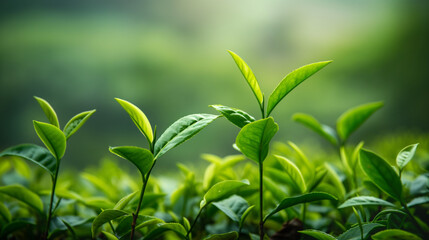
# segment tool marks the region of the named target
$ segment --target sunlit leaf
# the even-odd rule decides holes
[[[79,128],[83,126],[83,125],[96,110],[92,110],[90,111],[86,111],[78,114],[71,118],[64,128],[63,131],[67,139],[73,135]]]
[[[54,110],[50,104],[45,100],[39,97],[34,96],[34,97],[38,102],[46,116],[51,124],[59,128],[59,123],[56,112]]]
[[[115,205],[113,209],[118,210],[123,210],[126,205],[129,204],[129,203],[136,195],[139,191],[136,191],[132,193],[125,196],[118,201]]]
[[[232,232],[225,233],[219,234],[213,234],[208,236],[203,240],[234,240],[238,239],[238,233],[234,231]]]
[[[9,222],[10,222],[12,218],[11,214],[6,206],[1,202],[0,203],[0,216],[4,221]]]
[[[321,231],[312,229],[307,229],[309,230],[303,230],[299,231],[299,232],[310,236],[319,240],[336,240],[338,239],[329,234]]]
[[[403,230],[397,229],[387,229],[389,230],[384,230],[372,235],[372,239],[377,240],[421,240],[423,239],[414,234]]]
[[[22,186],[18,185],[10,185],[6,186],[1,186],[0,189],[0,194],[3,194],[13,198],[24,203],[38,211],[40,213],[44,212],[43,211],[43,205],[42,201],[39,196],[26,188]]]
[[[38,165],[44,169],[53,177],[55,176],[57,161],[53,155],[47,149],[37,145],[31,144],[23,144],[15,146],[6,149],[0,153],[0,157],[7,156],[14,156],[21,157],[30,161]]]
[[[36,132],[39,137],[52,154],[57,160],[60,160],[63,156],[65,152],[66,148],[66,138],[63,132],[58,128],[50,124],[36,121],[32,121]]]
[[[149,240],[156,239],[166,232],[167,231],[172,231],[179,235],[179,236],[183,238],[186,237],[187,233],[187,232],[184,227],[180,224],[176,223],[158,223],[154,229],[147,234],[144,238],[144,240]]]
[[[352,133],[360,126],[376,111],[383,106],[383,102],[373,102],[375,103],[370,103],[358,106],[348,110],[339,117],[337,121],[337,133],[344,143]]]
[[[339,236],[338,235],[338,240],[361,240],[361,234],[360,227],[358,226],[356,226],[349,229],[345,232]],[[368,239],[367,238],[372,231],[376,231],[376,230],[384,228],[385,226],[381,224],[377,223],[368,223],[366,224],[362,224],[363,233],[364,239]]]
[[[214,185],[208,190],[200,204],[200,208],[202,208],[211,203],[216,201],[220,201],[228,197],[237,192],[238,189],[246,185],[249,185],[249,183],[235,180],[225,180]]]
[[[145,176],[151,168],[152,167],[154,158],[152,153],[148,150],[143,148],[131,146],[121,146],[119,147],[110,147],[109,150],[111,152],[122,158],[126,159],[132,163],[137,167],[141,174],[144,179],[146,177]]]
[[[428,203],[429,203],[429,196],[419,196],[421,197],[417,197],[410,201],[407,205],[408,207],[412,207],[423,204]]]
[[[153,140],[153,133],[151,125],[147,117],[146,116],[138,107],[131,103],[125,100],[117,98],[115,98],[115,99],[124,109],[129,115],[130,117],[137,127],[141,132],[147,139],[150,144],[152,144]]]
[[[301,172],[295,164],[289,160],[284,157],[278,155],[274,155],[276,159],[280,162],[283,167],[285,173],[290,177],[292,181],[296,186],[296,188],[300,190],[303,194],[306,190],[306,184]]]
[[[401,172],[413,157],[416,151],[418,144],[417,142],[417,144],[413,144],[406,147],[401,150],[398,154],[396,158],[396,162]]]
[[[241,128],[245,126],[245,125],[254,121],[255,121],[255,118],[250,115],[242,110],[221,105],[211,105],[211,107],[212,107],[222,114],[224,117],[237,126]]]
[[[103,233],[107,240],[118,240],[118,239],[114,234],[104,231],[100,231]]]
[[[340,200],[344,199],[346,192],[344,185],[341,180],[339,175],[338,174],[329,163],[325,163],[325,166],[328,171],[328,175],[327,177],[330,181],[335,189],[336,189],[335,194]]]
[[[319,123],[319,121],[312,116],[307,114],[301,113],[297,113],[293,115],[292,119],[297,122],[300,123],[309,128],[330,142],[332,145],[337,146],[338,142],[335,130],[328,126],[323,124]]]
[[[267,110],[267,115],[268,117],[275,107],[285,96],[302,82],[327,65],[333,61],[324,61],[322,62],[318,62],[306,65],[299,68],[293,71],[286,75],[286,76],[279,84],[271,94],[268,101]]]
[[[219,117],[218,115],[206,114],[193,114],[181,118],[175,122],[169,127],[165,131],[156,142],[154,150],[155,159],[157,159],[171,149],[175,147],[184,142],[192,137],[217,118]]]
[[[364,172],[376,186],[389,195],[399,201],[401,201],[402,189],[402,185],[398,175],[389,163],[374,153],[365,149],[361,149],[359,158],[362,169]]]
[[[236,139],[236,144],[243,154],[250,159],[255,161],[258,163],[262,163],[265,159],[268,153],[269,148],[269,144],[272,138],[278,130],[278,125],[274,122],[273,118],[269,117],[269,118],[262,119],[248,124],[242,128],[238,135]]]
[[[382,206],[395,207],[395,205],[389,202],[382,199],[370,196],[357,196],[359,197],[354,197],[345,201],[345,202],[338,207],[338,208],[342,208],[358,206],[366,206],[370,205],[377,206]]]
[[[263,95],[259,86],[259,84],[257,80],[249,66],[245,63],[245,61],[238,56],[238,55],[231,51],[228,51],[233,58],[238,67],[246,80],[252,91],[257,99],[258,102],[261,107],[263,106]]]
[[[126,212],[121,210],[107,209],[100,213],[94,220],[92,224],[92,230],[91,228],[92,234],[92,236],[95,237],[96,232],[100,226],[101,227],[104,224],[110,221],[126,215],[128,215],[130,214]]]
[[[240,222],[240,220],[243,214],[249,207],[247,201],[243,198],[237,195],[233,195],[233,196],[218,202],[211,203],[224,213],[232,220],[236,222]]]

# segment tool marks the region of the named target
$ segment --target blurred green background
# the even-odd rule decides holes
[[[116,158],[108,152],[108,146],[127,145],[146,146],[146,141],[114,98],[119,97],[132,102],[143,110],[160,133],[178,118],[191,113],[216,113],[207,105],[220,104],[240,108],[259,118],[257,102],[227,51],[232,50],[241,56],[253,70],[266,97],[287,73],[305,64],[325,60],[334,60],[334,62],[299,86],[272,113],[281,128],[275,140],[282,141],[290,140],[300,143],[322,144],[315,135],[292,121],[291,117],[294,112],[309,113],[333,127],[337,117],[348,108],[372,101],[385,101],[385,107],[374,115],[352,138],[356,141],[361,139],[368,141],[387,134],[408,132],[427,133],[429,129],[429,46],[429,5],[427,0],[402,1],[388,0],[339,1],[235,0],[98,1],[73,1],[1,1],[0,6],[0,149],[21,143],[41,143],[33,129],[32,119],[47,121],[33,96],[39,96],[49,101],[56,110],[62,127],[74,115],[84,110],[97,109],[96,113],[68,143],[64,164],[71,168],[81,168],[95,163],[105,157]],[[236,153],[231,146],[239,129],[223,119],[219,119],[188,142],[165,155],[159,163],[160,167],[174,167],[173,162],[201,162],[200,153],[223,155]]]

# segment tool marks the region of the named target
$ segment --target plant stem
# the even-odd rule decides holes
[[[360,229],[361,239],[363,240],[364,238],[362,223],[361,218],[359,214],[355,208],[356,207],[352,207],[353,210],[358,221],[359,229]]]
[[[200,208],[200,209],[191,226],[187,233],[186,238],[187,239],[189,239],[189,234],[190,234],[198,219],[201,214],[203,209],[205,208],[203,207],[204,208]]]
[[[260,240],[263,240],[264,236],[264,230],[263,225],[264,227],[263,210],[263,162],[261,161],[259,165],[259,185],[260,183],[259,192],[260,210],[260,221],[259,226]]]
[[[401,201],[401,205],[402,205],[406,213],[408,214],[412,221],[415,226],[423,233],[424,233],[424,231],[418,222],[414,217],[413,215],[410,211],[406,204]]]
[[[58,165],[57,163],[55,175],[52,180],[52,188],[51,192],[49,209],[48,213],[48,217],[47,222],[46,229],[43,235],[43,239],[45,239],[46,240],[48,236],[50,223],[52,216],[52,211],[53,203],[55,192],[56,184],[58,176],[60,161],[59,159],[58,161]]]

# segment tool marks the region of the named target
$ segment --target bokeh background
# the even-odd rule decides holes
[[[357,1],[227,0],[103,1],[76,0],[72,1],[0,1],[0,149],[21,143],[41,143],[33,129],[32,120],[46,120],[33,95],[47,99],[56,110],[62,127],[73,116],[83,110],[98,109],[86,124],[68,143],[64,165],[78,169],[94,164],[105,157],[116,158],[108,152],[108,146],[127,145],[146,146],[146,141],[114,98],[119,97],[132,102],[143,110],[160,133],[178,118],[191,113],[216,113],[207,105],[220,104],[240,108],[259,118],[257,102],[227,51],[232,50],[241,56],[252,68],[267,97],[287,73],[305,64],[325,60],[334,60],[334,62],[299,86],[272,113],[281,128],[275,140],[289,141],[326,148],[313,133],[290,120],[294,112],[310,113],[324,123],[334,126],[337,117],[348,108],[372,101],[384,101],[385,106],[370,119],[353,137],[352,141],[363,140],[370,143],[376,139],[403,134],[425,135],[429,130],[429,2],[425,0],[400,1],[396,0],[361,0]],[[193,163],[197,165],[201,162],[200,153],[223,155],[236,153],[231,146],[239,129],[221,118],[188,142],[166,154],[158,164],[158,169],[173,168],[176,162]]]

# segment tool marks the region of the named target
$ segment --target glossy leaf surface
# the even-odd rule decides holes
[[[104,224],[110,221],[129,214],[129,213],[126,212],[121,210],[107,209],[100,213],[94,220],[92,224],[92,230],[91,228],[92,234],[92,236],[95,237],[96,232],[100,226],[101,227]]]
[[[312,229],[308,229],[310,230],[305,230],[299,231],[299,232],[310,236],[319,240],[336,240],[338,239],[329,234],[324,232]]]
[[[43,111],[51,124],[59,128],[59,123],[58,118],[56,113],[50,104],[45,100],[39,97],[34,96],[34,97],[38,102]]]
[[[120,199],[115,205],[113,209],[118,210],[123,210],[123,209],[126,205],[130,203],[130,202],[136,195],[139,191],[135,191],[135,192],[129,194]]]
[[[218,202],[211,203],[224,213],[232,220],[236,222],[240,222],[240,220],[245,211],[249,208],[247,201],[243,198],[239,196],[235,195]]]
[[[135,165],[138,169],[142,175],[143,179],[145,176],[148,172],[153,164],[154,157],[153,157],[152,153],[148,150],[143,148],[131,146],[121,146],[119,147],[110,147],[109,150],[116,155],[129,161]]]
[[[361,240],[361,232],[359,226],[356,226],[349,229],[345,232],[339,236],[338,235],[338,240]],[[377,223],[369,223],[367,224],[362,224],[363,233],[364,239],[368,239],[367,238],[372,231],[376,231],[377,229],[381,229],[385,227],[384,225]]]
[[[156,142],[154,151],[155,159],[157,159],[171,149],[175,147],[184,142],[192,137],[217,118],[219,117],[218,115],[206,114],[193,114],[181,118],[175,122],[169,127],[165,131]]]
[[[57,160],[60,160],[63,156],[65,152],[66,148],[66,138],[63,132],[58,128],[50,124],[36,121],[32,121],[36,132],[39,137],[48,149]]]
[[[236,139],[236,145],[244,155],[250,159],[255,161],[258,163],[262,163],[265,159],[268,153],[270,141],[278,130],[278,125],[274,122],[273,118],[270,117],[253,122],[248,124],[242,128],[238,135]]]
[[[276,159],[280,162],[283,167],[285,173],[291,178],[292,182],[296,187],[298,189],[303,193],[306,191],[306,184],[303,176],[301,172],[295,164],[286,158],[278,155],[274,155]]]
[[[88,120],[91,115],[95,113],[96,110],[92,110],[90,111],[86,111],[78,114],[71,118],[64,128],[63,131],[67,139],[73,135],[76,131],[82,127],[84,123]]]
[[[414,155],[416,151],[418,144],[417,142],[417,144],[413,144],[406,147],[401,150],[398,154],[396,158],[396,162],[400,170],[404,169],[406,165],[410,162]]]
[[[370,196],[357,196],[359,197],[354,197],[345,201],[345,202],[338,207],[338,208],[342,208],[358,206],[368,206],[372,205],[375,206],[382,206],[395,207],[395,205],[389,202],[382,199]]]
[[[211,203],[216,201],[220,201],[228,197],[237,192],[238,189],[246,185],[249,185],[249,183],[235,180],[225,180],[214,185],[208,190],[200,204],[200,208],[202,208]]]
[[[179,235],[181,238],[185,238],[187,233],[187,232],[184,227],[180,224],[176,223],[158,223],[157,225],[156,223],[156,228],[149,232],[144,238],[144,240],[149,240],[156,239],[166,232],[167,231],[172,231]]]
[[[211,107],[212,107],[219,112],[227,119],[232,123],[241,128],[250,123],[255,121],[255,118],[250,115],[242,110],[221,105],[211,105]]]
[[[232,232],[224,233],[220,234],[216,234],[210,235],[207,237],[203,239],[205,240],[234,240],[238,239],[238,233],[234,231]]]
[[[335,130],[328,126],[323,124],[319,123],[319,121],[312,116],[307,114],[302,113],[298,113],[293,115],[292,119],[297,122],[309,128],[330,142],[332,145],[337,146],[338,144],[337,136],[336,135]]]
[[[359,158],[362,169],[364,172],[376,186],[389,195],[399,201],[401,201],[402,189],[402,185],[398,175],[394,170],[390,164],[380,157],[374,153],[361,148]]]
[[[421,240],[423,239],[414,234],[403,230],[397,229],[389,229],[387,230],[381,231],[373,235],[372,234],[372,239],[377,240]]]
[[[286,76],[279,84],[271,94],[268,101],[267,110],[267,115],[268,117],[278,103],[290,92],[302,82],[327,65],[333,61],[324,61],[322,62],[318,62],[306,65],[295,70],[286,75]]]
[[[369,118],[372,114],[383,106],[383,102],[375,102],[366,104],[350,109],[345,112],[338,118],[337,123],[337,132],[342,141],[346,141],[351,134]]]
[[[0,189],[0,194],[4,194],[15,199],[24,203],[38,211],[40,213],[44,212],[43,211],[43,205],[42,201],[39,196],[28,189],[20,185],[10,185],[6,186],[1,186]]]

